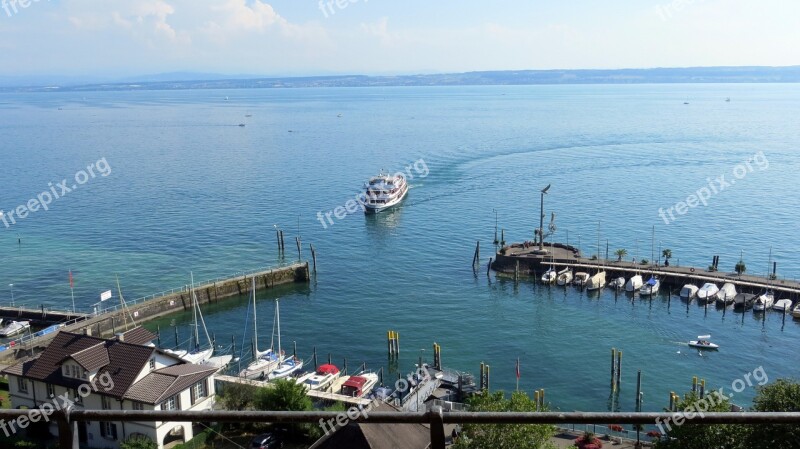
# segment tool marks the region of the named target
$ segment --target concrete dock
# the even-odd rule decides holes
[[[97,336],[108,336],[125,329],[125,322],[129,327],[133,321],[138,325],[153,319],[176,312],[191,310],[191,290],[188,285],[168,293],[127,302],[125,309],[118,304],[95,314],[78,316],[62,325],[61,330],[77,333],[90,333]],[[256,290],[268,289],[278,285],[296,282],[308,282],[310,278],[309,266],[307,262],[303,262],[274,268],[268,268],[195,286],[194,291],[199,304],[214,303],[228,298],[250,294],[253,278]],[[30,335],[14,341],[0,350],[0,360],[29,356],[33,349],[45,347],[57,333],[50,333],[43,335]]]
[[[578,249],[564,244],[544,242],[545,252],[540,252],[537,244],[522,244],[518,243],[503,247],[496,254],[491,268],[496,271],[509,274],[530,275],[538,278],[551,265],[558,268],[571,267],[577,271],[584,271],[592,273],[602,269],[608,273],[607,280],[620,276],[628,277],[638,274],[645,276],[650,274],[658,276],[663,286],[680,288],[688,282],[699,286],[709,281],[721,285],[727,282],[735,284],[738,291],[760,292],[769,289],[776,293],[776,299],[790,298],[794,302],[800,300],[800,282],[794,280],[778,279],[773,280],[764,277],[725,271],[709,271],[708,267],[702,268],[689,266],[659,265],[652,263],[645,264],[603,259],[593,259],[582,257]]]

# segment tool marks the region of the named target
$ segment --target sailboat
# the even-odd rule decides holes
[[[295,356],[284,358],[272,372],[268,374],[267,379],[269,380],[273,380],[287,377],[302,369],[303,365],[303,361]],[[281,347],[280,315],[278,299],[276,300],[276,315],[277,325],[278,347],[279,354],[283,354]]]
[[[645,284],[641,287],[640,291],[640,295],[645,296],[650,296],[654,295],[659,292],[660,286],[660,281],[657,276],[651,276]]]
[[[266,379],[268,374],[272,372],[283,361],[283,354],[276,354],[273,350],[273,346],[272,342],[267,350],[263,351],[259,351],[258,346],[258,324],[256,312],[255,278],[253,278],[252,298],[253,302],[254,338],[254,360],[243,370],[239,374],[240,377],[244,377],[248,379]],[[276,301],[276,317],[278,312]],[[273,337],[274,335],[274,320],[273,322]]]
[[[592,291],[602,289],[606,284],[606,271],[598,271],[597,273],[590,277],[587,283],[587,290]]]
[[[176,350],[166,349],[163,351],[190,363],[201,364],[208,361],[212,356],[214,351],[213,344],[207,330],[194,290],[193,273],[191,276],[191,298],[193,306],[193,315],[194,341],[195,347],[191,350]],[[200,342],[199,327],[201,322],[208,342],[208,348],[204,349],[200,349]]]

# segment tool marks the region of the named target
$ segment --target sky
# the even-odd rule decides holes
[[[50,75],[120,77],[173,72],[192,72],[278,76],[340,74],[408,74],[491,70],[678,67],[762,65],[783,66],[800,64],[800,3],[796,0],[573,0],[569,1],[513,0],[475,1],[455,0],[0,0],[0,76]]]

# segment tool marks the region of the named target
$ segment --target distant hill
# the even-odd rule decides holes
[[[257,78],[246,75],[231,76],[180,72],[136,77],[120,82],[85,84],[55,84],[51,82],[46,85],[33,83],[27,86],[20,85],[18,80],[13,84],[0,87],[0,91],[113,91],[148,90],[275,88],[332,87],[438,86],[501,85],[572,84],[631,84],[654,83],[791,83],[800,82],[800,66],[784,67],[732,67],[674,68],[595,70],[539,70],[470,72],[462,73],[383,76],[349,75]]]

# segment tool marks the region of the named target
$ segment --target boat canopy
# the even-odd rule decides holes
[[[711,337],[711,335],[699,335],[697,338],[700,340],[704,340],[712,338]]]
[[[647,283],[647,285],[653,286],[655,285],[657,281],[656,278],[650,278]]]
[[[319,366],[316,372],[319,375],[335,374],[339,372],[339,370],[335,365],[329,364],[324,364]]]
[[[349,387],[360,390],[367,383],[367,379],[365,377],[357,376],[351,376],[348,380],[344,382],[343,387]]]

